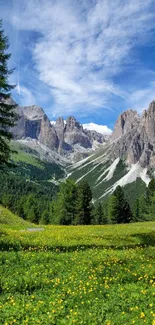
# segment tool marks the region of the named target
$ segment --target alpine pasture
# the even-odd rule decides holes
[[[147,222],[122,225],[88,226],[44,226],[40,229],[31,224],[20,222],[21,219],[12,215],[10,224],[4,224],[3,214],[8,211],[1,208],[0,243],[1,250],[0,255],[1,262],[0,271],[1,278],[0,287],[0,325],[10,325],[15,324],[22,325],[26,324],[31,325],[41,324],[46,325],[76,324],[95,325],[146,324],[155,325],[155,307],[154,246],[155,222]]]

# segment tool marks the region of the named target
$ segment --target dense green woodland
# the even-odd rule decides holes
[[[118,186],[112,195],[107,198],[104,202],[98,202],[92,203],[92,194],[90,186],[85,180],[77,184],[72,180],[67,180],[60,184],[59,188],[52,183],[46,181],[34,182],[17,175],[14,173],[0,171],[0,203],[24,219],[35,223],[68,225],[85,224],[85,225],[92,224],[123,223],[127,223],[137,221],[155,220],[155,180],[151,180],[143,195],[142,195],[134,201],[132,209],[127,201],[122,188]]]

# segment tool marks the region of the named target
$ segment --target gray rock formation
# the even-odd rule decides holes
[[[88,131],[83,129],[82,125],[73,117],[69,117],[65,123],[62,117],[58,118],[55,124],[56,125],[52,125],[43,110],[43,109],[35,105],[23,107],[17,106],[17,111],[20,117],[16,125],[12,130],[13,133],[16,140],[32,139],[39,141],[43,145],[52,150],[54,150],[64,156],[72,155],[72,159],[79,157],[81,158],[86,156],[90,150],[93,150],[93,143],[95,140],[100,144],[104,142],[105,140],[102,135],[94,131]]]
[[[112,134],[108,143],[106,137],[94,131],[84,130],[82,125],[73,117],[69,116],[65,124],[63,118],[58,118],[54,126],[51,124],[43,109],[37,106],[31,106],[23,107],[17,106],[17,110],[20,116],[20,118],[16,126],[12,129],[16,139],[28,139],[28,138],[36,140],[43,145],[51,150],[53,150],[64,156],[70,157],[72,161],[82,159],[92,152],[94,144],[96,141],[99,145],[107,143],[108,147],[108,156],[111,161],[118,157],[122,158],[127,161],[129,165],[139,162],[142,167],[153,166],[155,167],[155,101],[152,101],[148,109],[144,111],[141,117],[138,115],[136,111],[128,110],[120,115],[116,123]]]
[[[29,138],[38,140],[40,143],[46,146],[50,149],[57,149],[59,145],[59,142],[58,137],[54,128],[51,124],[49,120],[44,112],[41,107],[35,106],[31,106],[23,107],[17,106],[17,111],[19,115],[19,119],[15,127],[12,129],[15,139],[22,139]]]
[[[149,106],[148,110],[145,110],[142,115],[139,127],[136,133],[131,142],[131,143],[128,154],[128,159],[132,162],[137,161],[135,162],[139,161],[142,167],[146,167],[146,166],[154,164],[155,143],[155,101],[152,101]]]
[[[108,139],[107,137],[102,134],[97,132],[98,131],[92,130],[90,130],[84,129],[84,132],[88,137],[91,143],[93,144],[94,141],[96,141],[101,144],[104,143],[106,143]]]
[[[83,147],[86,148],[91,148],[92,146],[90,141],[87,135],[83,132],[83,128],[82,125],[79,124],[74,117],[68,117],[68,120],[67,118],[66,123],[64,133],[64,138],[65,142],[72,146],[78,144]]]
[[[137,112],[133,110],[127,110],[121,114],[117,120],[115,125],[114,130],[110,138],[112,142],[113,141],[116,140],[120,138],[124,135],[126,134],[136,127],[136,128],[138,127],[140,122],[140,118]]]
[[[58,150],[61,155],[62,151],[62,150],[64,146],[64,130],[65,126],[64,119],[61,117],[59,117],[56,121],[56,122],[54,126],[55,129],[59,140],[59,146]]]
[[[114,128],[114,131],[111,137],[110,141],[112,141],[111,151],[115,157],[120,157],[125,159],[130,165],[139,162],[142,167],[153,166],[155,167],[155,157],[154,159],[155,151],[155,101],[152,101],[149,106],[148,110],[144,111],[141,119],[136,112],[131,110],[123,113],[118,119]]]

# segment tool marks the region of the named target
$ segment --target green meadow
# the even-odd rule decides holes
[[[31,325],[41,324],[46,325],[76,324],[95,325],[105,324],[110,325],[146,324],[155,325],[155,285],[154,270],[155,252],[154,248],[155,236],[155,222],[148,222],[120,225],[90,226],[36,226],[26,222],[15,216],[6,209],[0,207],[0,258],[1,262],[0,267],[1,280],[0,285],[0,324],[4,325],[17,324],[22,325],[26,324]]]

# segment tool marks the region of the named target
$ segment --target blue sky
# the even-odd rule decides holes
[[[0,16],[3,20],[3,26],[9,38],[11,56],[10,66],[16,68],[10,81],[17,85],[13,95],[16,101],[22,105],[29,105],[36,104],[44,108],[49,117],[52,121],[59,116],[66,117],[73,114],[82,124],[92,122],[113,128],[114,123],[121,112],[129,108],[135,109],[141,113],[143,109],[148,107],[149,102],[155,98],[155,2],[151,0],[144,1],[138,0],[53,0],[0,0]]]

